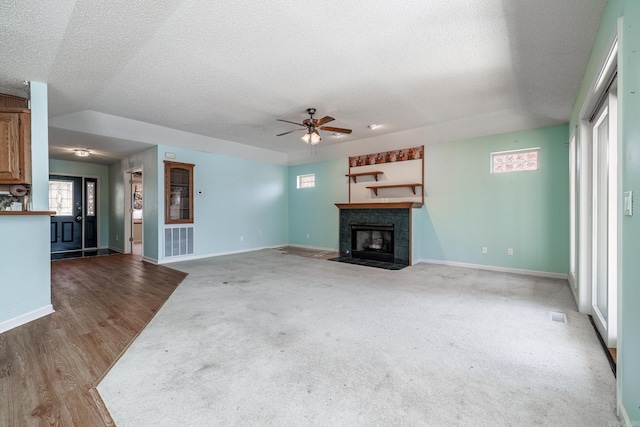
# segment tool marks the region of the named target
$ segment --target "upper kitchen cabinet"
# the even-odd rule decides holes
[[[31,184],[31,119],[30,110],[23,108],[12,108],[0,107],[0,184]]]

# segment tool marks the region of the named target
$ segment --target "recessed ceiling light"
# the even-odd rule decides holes
[[[368,125],[368,128],[372,130],[374,130],[380,127],[382,125],[378,124],[372,124]]]
[[[75,149],[74,152],[75,155],[79,157],[87,157],[91,154],[90,153],[88,150],[84,149]]]
[[[339,138],[345,136],[345,134],[341,133],[334,133],[331,135],[335,138]]]

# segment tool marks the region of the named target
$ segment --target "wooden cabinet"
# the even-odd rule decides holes
[[[28,99],[12,95],[6,94],[0,94],[0,108],[14,108],[29,109],[29,103]]]
[[[165,161],[165,224],[170,224],[193,223],[193,173],[194,165],[184,163]]]
[[[0,184],[31,184],[31,121],[30,110],[19,108],[0,108]]]

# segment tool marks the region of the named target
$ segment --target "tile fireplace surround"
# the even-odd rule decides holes
[[[394,264],[411,265],[411,216],[412,208],[421,206],[421,204],[406,202],[401,203],[375,203],[335,204],[340,209],[339,222],[339,252],[341,257],[349,257],[352,250],[352,235],[351,224],[394,224]]]

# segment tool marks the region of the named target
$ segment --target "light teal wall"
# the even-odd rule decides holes
[[[157,162],[158,170],[164,171],[164,152],[169,151],[177,155],[174,161],[195,164],[194,173],[194,225],[195,229],[194,244],[194,257],[233,252],[286,244],[288,240],[288,210],[286,185],[287,167],[209,153],[199,152],[164,146],[158,146],[159,155]],[[163,198],[164,192],[164,173],[158,175],[157,185]],[[164,213],[160,211],[159,220],[160,240],[164,224]]]
[[[5,216],[0,219],[0,267],[2,274],[0,285],[0,323],[45,307],[51,304],[50,269],[50,220],[47,215],[41,216]],[[49,172],[48,155],[48,105],[47,84],[32,82],[31,89],[32,176],[32,193],[33,210],[48,211],[48,176]]]
[[[164,204],[163,196],[158,193],[163,190],[159,185],[159,181],[163,175],[159,174],[157,165],[158,147],[154,147],[131,156],[119,162],[112,164],[109,168],[109,205],[110,209],[109,222],[109,247],[120,251],[124,251],[125,215],[125,186],[131,185],[125,179],[125,172],[138,167],[142,167],[143,191],[143,256],[151,260],[158,260],[158,228],[159,214],[158,209],[160,200]]]
[[[50,268],[50,245],[49,238],[50,220],[48,216],[0,216],[0,267],[3,273],[0,282],[0,323],[42,308],[51,304]]]
[[[622,344],[620,348],[620,369],[623,403],[629,416],[633,422],[640,424],[640,359],[640,277],[640,263],[637,258],[640,253],[640,221],[638,217],[640,209],[636,209],[636,215],[632,217],[623,217],[621,223],[622,247],[622,270],[620,287],[622,306],[619,334]],[[640,60],[640,2],[629,0],[625,4],[624,19],[622,61],[622,83],[618,90],[622,97],[622,191],[633,191],[637,201],[640,194]]]
[[[338,250],[338,227],[339,211],[335,203],[348,203],[348,182],[345,176],[348,171],[348,159],[338,159],[289,167],[289,174],[287,184],[289,195],[289,240],[291,244]],[[311,188],[297,189],[297,175],[315,174],[315,187]]]
[[[425,146],[425,207],[412,210],[414,231],[417,237],[413,242],[413,260],[428,259],[566,274],[568,269],[568,125],[561,125],[457,142]],[[291,244],[338,249],[338,210],[333,204],[348,201],[348,183],[344,175],[348,172],[347,158],[289,167],[289,240]],[[537,171],[490,175],[490,152],[541,147],[541,169]],[[312,189],[296,189],[296,176],[309,173],[316,173],[316,187]],[[507,248],[514,248],[514,256],[507,256]],[[481,254],[482,246],[488,246],[488,254]]]
[[[424,221],[420,257],[430,259],[566,274],[568,270],[568,126],[561,125],[462,141],[425,146],[425,211],[421,213]],[[540,147],[540,170],[536,171],[490,174],[490,152]],[[507,256],[507,248],[514,248],[514,256]],[[487,255],[480,252],[483,245],[489,249]]]
[[[99,182],[98,185],[98,206],[99,234],[98,247],[109,247],[109,241],[109,181],[108,166],[99,164],[49,159],[49,173],[53,174],[77,176],[90,177],[97,177]]]
[[[616,27],[618,18],[623,16],[623,24],[618,56],[618,94],[621,105],[619,112],[619,124],[621,128],[619,135],[620,146],[621,192],[633,190],[636,201],[640,192],[640,97],[640,57],[640,2],[636,0],[609,0],[601,21],[598,33],[574,108],[570,125],[572,130],[578,125],[580,111],[590,87],[595,80],[606,55],[610,38]],[[632,423],[640,423],[640,336],[638,332],[640,328],[640,264],[637,257],[640,252],[640,222],[637,211],[638,202],[633,217],[620,216],[619,221],[621,241],[619,256],[620,271],[618,289],[620,303],[619,308],[617,370],[621,393],[619,397]]]
[[[33,210],[48,211],[49,206],[48,193],[49,170],[48,159],[48,88],[47,84],[36,82],[30,82],[30,89],[32,132],[31,136],[32,150],[32,173],[31,198]],[[48,226],[47,236],[50,236],[50,231]]]

